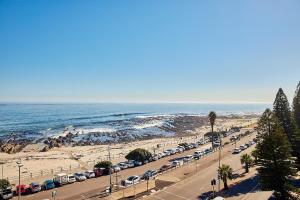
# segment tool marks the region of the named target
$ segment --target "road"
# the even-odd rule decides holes
[[[209,184],[211,179],[216,176],[217,162],[218,153],[213,154],[199,160],[198,165],[199,171],[197,176],[193,176],[174,185],[162,192],[158,192],[153,198],[158,199],[177,199],[196,198],[202,191],[206,191],[210,189]],[[57,197],[56,200],[63,199],[69,200],[86,199],[94,194],[104,190],[109,184],[109,176],[105,176],[97,178],[91,179],[79,183],[78,182],[55,189],[57,193]],[[118,181],[126,178],[132,175],[140,175],[149,169],[159,169],[163,164],[167,164],[172,159],[181,156],[192,154],[196,150],[190,150],[178,155],[178,154],[163,158],[157,161],[138,167],[125,170],[118,173]],[[224,159],[221,163],[229,163],[234,169],[241,168],[239,155],[232,155],[232,151],[235,146],[230,144],[224,147],[224,151],[223,155]],[[22,196],[22,199],[27,200],[32,200],[51,199],[51,194],[53,190],[48,190],[32,195]],[[238,144],[241,144],[252,139],[247,136],[241,139]],[[174,176],[183,169],[179,168],[169,173],[174,173]],[[113,182],[117,178],[113,175]],[[167,198],[172,196],[174,198]]]
[[[194,175],[175,184],[169,187],[167,187],[157,192],[146,198],[148,200],[190,200],[195,199],[199,200],[199,196],[203,193],[212,190],[210,183],[213,178],[217,179],[217,175],[216,173],[218,165],[218,154],[216,153],[212,155],[204,158],[200,160],[199,170],[196,175]],[[237,189],[236,194],[235,192],[231,197],[225,199],[258,199],[262,200],[267,199],[270,195],[270,193],[261,192],[257,193],[253,193],[257,188],[257,179],[256,182],[246,183],[244,185],[244,190]],[[241,165],[240,160],[240,154],[232,154],[232,150],[234,149],[234,145],[227,145],[223,150],[222,159],[221,164],[229,164],[233,168],[234,172],[240,174],[244,172]],[[243,152],[244,153],[250,153],[254,149],[254,145]],[[248,136],[241,140],[241,142],[250,141]],[[223,187],[223,183],[221,183],[221,190]],[[210,162],[209,166],[205,165]],[[229,184],[231,183],[229,180]]]

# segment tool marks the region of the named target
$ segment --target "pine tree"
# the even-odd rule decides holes
[[[295,95],[293,101],[293,116],[296,124],[299,130],[300,126],[300,82],[299,82],[297,87],[296,90]]]
[[[289,104],[287,97],[283,91],[282,88],[279,88],[279,89],[274,102],[273,107],[274,112],[279,121],[279,122],[283,128],[285,133],[287,134],[288,139],[292,144],[292,139],[293,131],[291,117],[291,112]]]
[[[268,109],[264,113],[259,121],[258,126],[258,142],[256,147],[257,155],[257,163],[259,167],[258,170],[262,190],[274,190],[274,193],[277,199],[283,200],[284,199],[291,199],[290,192],[292,188],[287,178],[290,175],[295,175],[296,170],[294,167],[290,152],[290,145],[288,141],[287,137],[275,114]]]
[[[293,149],[295,149],[295,155],[296,155],[298,159],[298,163],[300,163],[300,82],[299,82],[295,92],[295,95],[293,101],[292,119],[293,130],[294,132],[293,144]]]

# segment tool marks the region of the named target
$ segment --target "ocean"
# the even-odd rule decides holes
[[[0,104],[0,138],[6,137],[12,133],[25,138],[36,138],[56,136],[62,134],[66,129],[73,128],[80,130],[83,134],[90,133],[111,133],[119,131],[123,132],[127,131],[142,132],[158,131],[157,128],[176,116],[181,115],[201,115],[206,116],[208,112],[213,110],[219,115],[230,115],[259,114],[263,112],[265,108],[270,107],[270,104],[207,104],[203,103],[199,104],[169,104],[164,104]]]

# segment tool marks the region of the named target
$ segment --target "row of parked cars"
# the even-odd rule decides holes
[[[233,154],[238,154],[243,151],[250,147],[251,146],[255,144],[255,141],[250,141],[246,143],[242,145],[241,144],[239,148],[235,148],[233,152]]]
[[[183,165],[186,163],[193,161],[191,160],[195,160],[199,159],[204,156],[209,154],[213,152],[212,148],[208,148],[204,149],[197,149],[194,153],[193,155],[188,155],[181,157],[176,158],[171,161],[170,164],[165,164],[161,166],[158,170],[147,170],[144,174],[140,176],[136,175],[130,176],[125,180],[122,180],[121,183],[122,186],[127,187],[132,185],[137,184],[142,181],[151,179],[155,178],[158,174]]]
[[[48,190],[68,184],[71,184],[75,182],[79,182],[84,181],[91,178],[99,177],[103,175],[108,175],[110,171],[114,173],[130,168],[137,167],[145,164],[149,162],[155,161],[167,156],[181,153],[187,150],[193,149],[210,141],[208,138],[201,138],[198,142],[194,143],[184,143],[175,148],[171,148],[153,155],[150,159],[143,162],[140,161],[130,160],[113,165],[111,169],[99,168],[95,168],[92,170],[88,170],[84,172],[79,172],[72,174],[60,173],[55,175],[53,179],[47,179],[41,184],[37,182],[30,183],[29,185],[22,184],[16,186],[16,190],[14,192],[11,187],[5,189],[0,192],[0,199],[9,199],[13,197],[13,195],[18,195],[20,191],[21,195],[31,194],[39,192],[43,190]],[[123,181],[124,186],[128,186],[139,182],[140,180],[144,180],[152,178],[156,176],[158,172],[162,172],[174,167],[182,165],[183,162],[187,162],[195,158],[195,159],[200,158],[202,154],[196,151],[194,155],[189,155],[182,158],[181,160],[179,159],[174,160],[170,165],[163,165],[158,171],[154,170],[149,170],[145,172],[142,176],[131,176],[127,179]],[[209,150],[205,152],[206,154]]]

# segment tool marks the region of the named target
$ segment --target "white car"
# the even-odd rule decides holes
[[[78,181],[85,181],[87,179],[85,175],[83,174],[85,173],[75,173],[74,176],[77,182]]]
[[[138,176],[132,176],[128,177],[124,182],[124,185],[125,187],[139,183],[140,179],[140,177]]]
[[[112,168],[114,171],[114,172],[118,172],[122,170],[121,169],[118,165],[113,165]]]
[[[171,154],[171,152],[167,150],[163,152],[165,155],[166,156],[170,156]]]
[[[76,182],[76,180],[75,176],[70,174],[69,176],[68,174],[68,183],[72,183]]]
[[[184,162],[188,162],[193,160],[193,156],[191,155],[186,155],[183,159]]]
[[[240,148],[241,151],[245,150],[247,148],[243,145],[241,145]]]
[[[178,161],[180,160],[176,160],[172,162],[171,166],[176,167],[182,166],[183,165],[183,161],[182,160]]]
[[[95,175],[94,171],[90,170],[87,171],[83,174],[87,177],[85,178],[91,179],[89,178],[94,178],[95,176]]]

